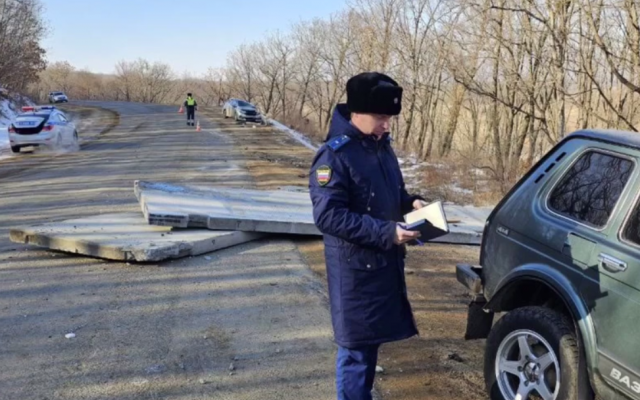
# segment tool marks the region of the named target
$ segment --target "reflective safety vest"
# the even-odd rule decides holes
[[[187,100],[187,106],[194,106],[195,104],[195,99],[192,97],[188,97]]]

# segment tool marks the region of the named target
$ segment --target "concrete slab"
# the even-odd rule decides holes
[[[10,231],[10,240],[17,243],[23,243],[65,252],[118,261],[153,262],[199,255],[247,242],[263,237],[262,233],[234,231],[214,231],[203,229],[176,230],[170,227],[150,226],[140,213],[122,213],[120,214],[105,214],[93,217],[67,220],[29,227],[15,228]]]
[[[311,202],[308,193],[288,190],[263,190],[214,187],[179,186],[170,184],[134,181],[134,192],[141,205],[143,213],[150,225],[169,226],[184,228],[206,228],[216,230],[233,230],[278,233],[310,235],[321,235],[313,220]]]
[[[230,188],[181,186],[164,183],[136,181],[133,187],[146,219],[150,224],[162,226],[189,227],[215,229],[321,235],[313,220],[311,203],[307,188],[283,187],[278,190],[257,190]],[[444,209],[450,224],[450,233],[432,241],[445,243],[480,245],[485,221],[492,208],[467,207],[445,204]]]
[[[461,244],[476,245],[480,245],[486,220],[491,212],[492,208],[488,207],[460,206],[451,204],[445,204],[443,205],[450,229],[450,234],[434,239],[433,242]]]

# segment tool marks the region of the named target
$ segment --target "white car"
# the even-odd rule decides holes
[[[60,148],[70,144],[78,146],[78,135],[75,124],[60,110],[53,106],[31,106],[22,108],[22,113],[18,114],[14,120],[9,124],[8,131],[9,139],[12,152],[17,153],[24,147],[39,146],[45,146],[49,148]]]
[[[50,92],[48,96],[49,102],[50,103],[68,102],[68,98],[66,94],[64,92],[58,91],[54,91],[56,92]]]

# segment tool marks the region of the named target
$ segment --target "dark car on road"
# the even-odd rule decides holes
[[[478,264],[459,264],[456,268],[457,279],[469,289],[473,296],[468,312],[465,339],[486,339],[484,370],[486,387],[492,399],[586,400],[591,399],[640,399],[640,133],[583,129],[568,135],[550,150],[499,202],[486,221]]]

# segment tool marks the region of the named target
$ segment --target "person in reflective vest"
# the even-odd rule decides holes
[[[197,109],[197,103],[194,98],[193,99],[192,93],[187,93],[187,98],[184,103],[187,113],[187,126],[195,126],[195,112]]]

